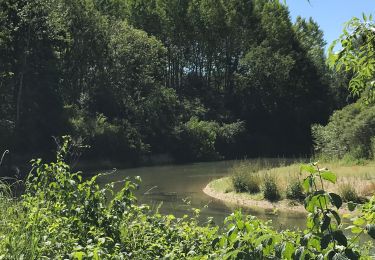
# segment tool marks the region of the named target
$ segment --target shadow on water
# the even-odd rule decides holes
[[[139,202],[150,205],[153,210],[158,210],[162,213],[180,216],[192,214],[192,208],[201,209],[201,215],[202,221],[208,217],[212,217],[215,223],[220,225],[226,217],[239,207],[212,198],[203,193],[203,188],[211,181],[220,177],[227,176],[229,171],[237,161],[221,161],[219,162],[197,163],[185,165],[174,165],[136,168],[132,169],[118,170],[114,174],[100,178],[98,182],[105,183],[122,181],[127,176],[131,177],[140,176],[142,179],[141,187],[136,193]],[[241,211],[246,214],[252,215],[264,220],[272,220],[272,225],[278,229],[289,229],[304,228],[305,222],[304,215],[296,213],[284,213],[280,212],[276,213],[259,209],[251,209],[245,208]],[[278,164],[277,159],[269,159],[270,164]],[[118,190],[121,188],[121,183],[114,188]],[[283,163],[286,163],[284,158]]]

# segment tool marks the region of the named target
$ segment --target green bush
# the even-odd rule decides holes
[[[267,162],[259,160],[255,161],[249,162],[244,161],[238,164],[234,165],[230,171],[232,177],[231,178],[233,186],[236,192],[247,192],[253,194],[260,192],[261,180],[260,176],[257,172],[267,167]]]
[[[196,117],[191,117],[189,121],[176,128],[175,133],[176,139],[174,156],[176,156],[179,161],[185,161],[204,160],[204,161],[220,159],[222,157],[217,150],[218,141],[222,144],[224,141],[228,144],[234,141],[235,138],[239,133],[243,131],[243,124],[240,122],[229,124],[220,124],[215,121],[207,121],[201,120]]]
[[[316,151],[324,156],[324,157],[340,159],[344,157],[351,158],[354,160],[372,158],[373,154],[373,145],[371,140],[375,137],[375,104],[366,105],[365,106],[361,100],[356,103],[349,105],[340,110],[335,112],[330,118],[329,122],[326,126],[316,125],[312,125],[312,134],[314,139]]]
[[[257,174],[253,173],[247,174],[243,173],[239,173],[232,176],[232,180],[233,186],[236,192],[240,193],[245,192],[249,192],[247,193],[254,194],[260,192],[260,185],[261,181],[259,176]]]
[[[263,183],[263,190],[264,198],[272,202],[280,200],[281,197],[279,188],[278,186],[276,177],[267,174],[264,176]]]
[[[351,184],[347,183],[343,184],[341,184],[339,188],[340,194],[343,200],[343,201],[347,202],[351,201],[352,202],[359,202],[360,200],[360,198],[356,190]]]
[[[304,194],[302,185],[299,179],[293,179],[288,185],[286,191],[286,197],[289,199],[301,201],[305,199],[305,194]]]
[[[150,150],[150,146],[144,142],[144,137],[141,135],[139,130],[127,120],[118,120],[116,119],[110,120],[102,114],[92,115],[84,111],[73,106],[66,106],[65,109],[68,116],[73,135],[78,136],[85,140],[87,144],[92,148],[87,152],[87,156],[101,159],[106,158],[111,158],[120,160],[124,160],[124,159],[136,161],[141,155],[146,153]]]
[[[228,216],[221,227],[213,225],[212,218],[201,224],[198,209],[193,209],[193,216],[176,217],[172,215],[164,215],[151,211],[149,207],[144,205],[137,206],[134,191],[138,186],[128,179],[124,180],[120,193],[114,193],[112,183],[101,188],[96,181],[99,176],[85,179],[78,173],[71,173],[71,169],[64,161],[70,149],[66,137],[55,162],[43,163],[41,159],[33,160],[33,170],[26,179],[24,195],[17,199],[13,197],[8,186],[0,182],[0,259],[162,259],[313,259],[329,257],[333,259],[368,259],[366,248],[359,245],[358,240],[349,243],[347,238],[340,228],[341,219],[337,211],[342,205],[341,196],[316,189],[319,177],[332,181],[333,173],[323,175],[310,166],[303,166],[310,174],[307,189],[311,191],[305,201],[305,208],[310,213],[307,217],[307,228],[304,232],[294,231],[278,231],[252,216],[245,216],[237,211]],[[363,210],[353,223],[352,228],[356,232],[365,232],[375,239],[375,227],[372,223],[375,201],[375,196],[368,204],[363,206]],[[273,200],[279,196],[275,178],[267,175],[265,179],[265,189]]]

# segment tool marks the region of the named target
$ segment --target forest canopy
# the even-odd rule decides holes
[[[92,145],[86,157],[137,161],[145,154],[173,154],[176,160],[185,161],[251,156],[300,155],[310,154],[312,142],[310,125],[325,124],[332,110],[346,104],[346,91],[340,88],[349,82],[326,68],[323,33],[316,22],[311,19],[298,18],[293,24],[287,7],[278,1],[210,0],[42,0],[28,1],[0,0],[0,147],[9,149],[18,154],[49,153],[55,145],[51,136],[71,135]]]

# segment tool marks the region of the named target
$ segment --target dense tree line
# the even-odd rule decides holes
[[[314,21],[300,18],[292,24],[287,7],[276,1],[250,0],[74,0],[0,0],[0,134],[0,147],[8,148],[17,153],[47,152],[55,146],[51,137],[68,133],[83,139],[92,146],[87,156],[135,160],[146,154],[170,153],[180,160],[203,160],[246,155],[296,155],[309,153],[311,145],[310,125],[314,123],[324,123],[336,104],[345,103],[341,98],[334,100],[332,95],[337,92],[343,78],[332,74],[325,65],[323,33]]]

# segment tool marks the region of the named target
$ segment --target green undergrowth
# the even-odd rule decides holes
[[[351,208],[359,207],[360,214],[353,221],[353,225],[349,228],[355,235],[346,237],[342,229],[341,218],[337,211],[343,205],[340,195],[326,192],[320,180],[335,182],[335,174],[311,165],[305,165],[302,169],[307,175],[303,183],[304,190],[308,195],[305,201],[305,206],[308,213],[307,220],[307,229],[303,231],[276,231],[270,225],[251,216],[246,216],[237,211],[226,218],[221,228],[215,225],[210,218],[205,221],[199,221],[199,210],[195,209],[193,215],[180,218],[151,211],[147,205],[138,205],[133,192],[138,186],[140,179],[124,179],[122,190],[118,194],[113,194],[113,184],[109,184],[102,188],[96,182],[97,176],[84,181],[79,173],[72,173],[69,166],[64,161],[69,149],[69,138],[65,138],[64,144],[58,153],[56,162],[46,164],[40,159],[32,161],[33,168],[25,182],[25,193],[19,198],[14,198],[7,184],[1,185],[0,202],[2,209],[0,216],[0,259],[186,259],[360,259],[371,259],[368,247],[359,244],[358,237],[365,233],[375,239],[375,198],[363,206],[350,204]]]

